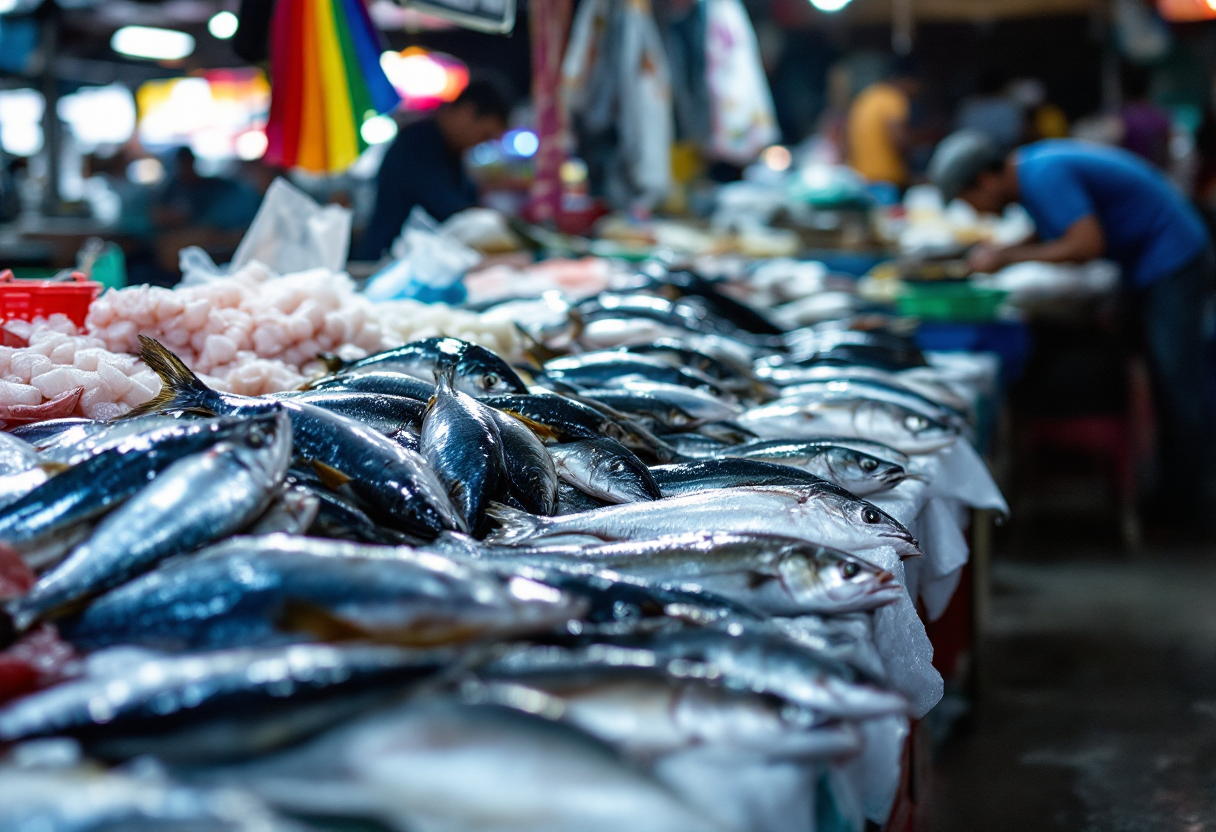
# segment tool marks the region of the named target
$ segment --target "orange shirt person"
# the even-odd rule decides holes
[[[874,182],[890,182],[901,187],[909,185],[909,172],[906,157],[911,101],[917,90],[918,82],[909,72],[898,71],[886,80],[868,86],[855,99],[850,109],[846,129],[847,160],[849,165],[865,178]]]

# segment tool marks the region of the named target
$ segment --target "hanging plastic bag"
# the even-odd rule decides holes
[[[707,0],[707,35],[705,44],[712,115],[709,154],[717,158],[740,165],[752,162],[764,148],[780,139],[770,89],[761,63],[756,35],[741,0]]]
[[[614,202],[628,204],[629,208],[650,210],[666,197],[671,187],[671,147],[674,135],[670,78],[661,36],[651,13],[649,3],[632,0],[623,9],[620,65],[620,90],[629,92],[619,97],[620,116],[619,123],[621,165],[630,193],[618,195]]]
[[[464,275],[481,261],[481,255],[450,234],[446,233],[423,208],[414,207],[400,237],[392,244],[391,251],[396,260],[371,278],[363,294],[375,301],[411,299],[423,302],[457,304],[463,302],[467,296],[463,281]]]
[[[349,250],[352,218],[350,209],[334,205],[321,205],[281,176],[271,184],[248,231],[239,245],[229,268],[234,271],[255,260],[263,264],[274,273],[282,275],[317,268],[326,268],[334,272],[343,271]]]

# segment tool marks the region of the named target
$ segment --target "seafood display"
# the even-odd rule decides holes
[[[53,332],[65,339],[35,364],[97,374],[105,382],[58,403],[37,382],[54,369],[0,384],[38,391],[12,404],[0,455],[0,828],[24,830],[160,829],[275,830],[781,832],[867,828],[891,813],[910,725],[936,705],[943,688],[916,604],[939,612],[968,556],[958,519],[965,505],[1003,506],[972,444],[977,393],[892,328],[862,332],[839,326],[788,331],[702,276],[650,267],[587,298],[510,299],[475,312],[445,309],[428,323],[388,304],[376,307],[345,286],[247,273],[181,289],[111,291],[94,304],[86,337],[45,322],[28,327],[28,346],[0,356],[15,368]],[[112,369],[139,390],[109,388]]]

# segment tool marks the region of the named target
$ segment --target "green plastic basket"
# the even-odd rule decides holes
[[[896,298],[898,311],[903,315],[919,318],[923,320],[972,322],[992,321],[1008,295],[1006,291],[977,286],[967,283],[905,283]]]

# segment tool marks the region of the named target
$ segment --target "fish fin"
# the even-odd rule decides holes
[[[446,392],[451,395],[454,391],[454,383],[456,368],[456,359],[442,361],[437,365],[433,372],[436,388],[436,395],[440,392]]]
[[[498,502],[490,502],[486,512],[487,516],[498,523],[500,528],[490,535],[494,543],[508,543],[526,539],[532,536],[543,527],[544,521],[536,516],[510,507]]]
[[[338,489],[352,481],[352,478],[335,468],[317,460],[309,460],[309,464],[317,474],[322,483],[328,488],[332,490]]]
[[[557,433],[553,428],[533,420],[517,412],[509,410],[501,410],[501,412],[521,422],[542,440],[548,440],[557,441],[559,437]]]
[[[283,608],[276,621],[276,626],[281,630],[288,632],[301,632],[323,641],[332,642],[366,639],[369,634],[362,628],[333,614],[328,610],[314,603],[292,598],[284,600]]]
[[[327,352],[319,352],[316,357],[319,362],[324,366],[329,373],[334,374],[338,373],[350,365],[350,362],[333,353]]]
[[[571,326],[570,339],[572,343],[578,343],[586,328],[586,321],[580,312],[576,308],[572,307],[567,311],[567,316]]]
[[[746,573],[748,589],[756,589],[777,578],[775,575],[756,571],[750,571]]]
[[[35,466],[50,476],[54,476],[63,472],[71,468],[71,466],[61,462],[49,461],[42,461]]]
[[[544,344],[516,322],[514,325],[517,333],[521,339],[523,352],[538,365],[542,365],[548,361],[566,354],[553,349]]]
[[[125,418],[173,410],[199,410],[213,415],[212,411],[205,406],[204,397],[212,391],[177,356],[157,341],[146,336],[140,335],[140,358],[155,372],[162,382],[161,390],[149,401],[133,409]]]
[[[469,642],[483,634],[485,628],[466,622],[445,620],[441,618],[430,619],[423,617],[404,625],[383,630],[366,628],[341,617],[318,605],[307,601],[289,598],[285,601],[283,609],[276,623],[283,631],[304,633],[324,642],[369,641],[419,648],[435,647]]]

